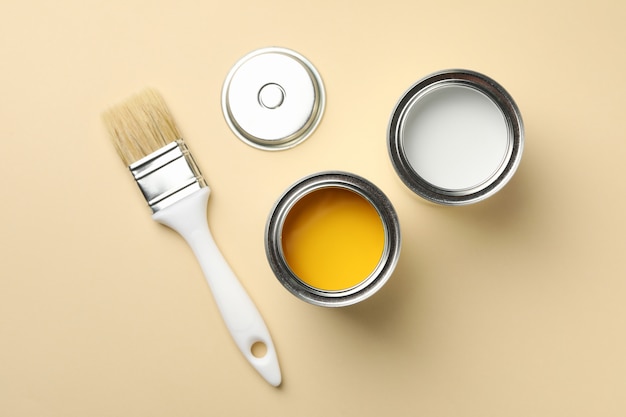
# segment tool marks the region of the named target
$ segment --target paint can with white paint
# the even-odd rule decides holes
[[[394,109],[389,123],[387,140],[389,153],[394,168],[400,178],[410,190],[429,201],[445,205],[464,205],[484,200],[499,191],[513,176],[520,162],[524,140],[524,132],[521,114],[513,99],[501,85],[485,75],[470,70],[448,70],[435,73],[417,82],[403,94]]]

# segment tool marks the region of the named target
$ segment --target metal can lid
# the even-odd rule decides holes
[[[290,148],[300,143],[310,136],[321,120],[325,105],[325,91],[321,77],[316,69],[306,58],[294,51],[284,48],[270,47],[256,50],[241,58],[230,71],[224,83],[222,91],[222,108],[226,122],[238,138],[251,146],[265,150],[280,150]]]

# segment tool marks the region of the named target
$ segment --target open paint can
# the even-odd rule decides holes
[[[280,197],[271,210],[266,226],[265,245],[268,261],[279,282],[295,296],[311,304],[330,307],[346,306],[362,301],[377,292],[390,277],[396,265],[400,252],[400,229],[397,215],[391,203],[379,188],[365,179],[350,173],[338,171],[327,171],[306,177],[294,184]]]
[[[418,195],[431,202],[447,205],[463,205],[481,201],[499,191],[511,178],[519,165],[523,148],[524,132],[521,114],[513,99],[497,82],[482,74],[467,70],[448,70],[433,74],[419,81],[406,91],[393,110],[388,129],[388,149],[394,169],[406,186]]]

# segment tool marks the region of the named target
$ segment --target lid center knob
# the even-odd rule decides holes
[[[268,109],[276,109],[282,105],[285,97],[285,92],[283,88],[279,85],[274,83],[268,83],[263,86],[259,91],[258,96],[258,100],[261,106]]]

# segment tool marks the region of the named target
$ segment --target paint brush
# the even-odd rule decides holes
[[[209,229],[206,214],[210,190],[183,139],[162,97],[155,90],[146,90],[104,113],[103,118],[115,147],[123,162],[127,165],[153,213],[152,219],[176,231],[186,240],[198,260],[225,323],[238,348],[253,367],[274,387],[281,384],[281,374],[274,346],[268,330],[259,312],[217,247]],[[261,353],[257,352],[257,346],[264,346]]]

